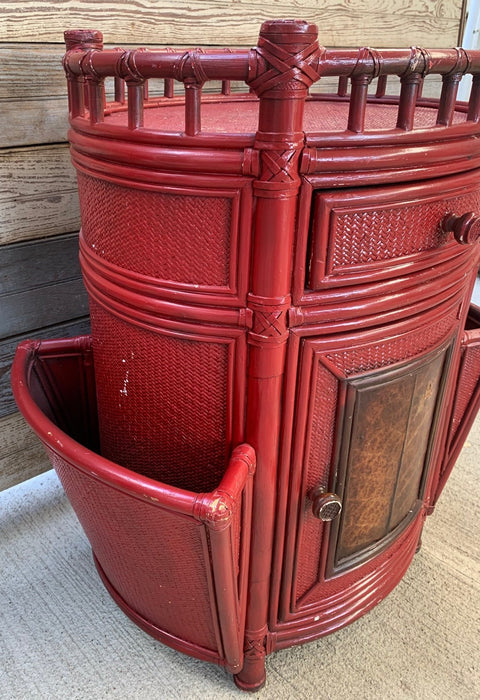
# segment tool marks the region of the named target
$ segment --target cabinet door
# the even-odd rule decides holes
[[[459,301],[438,309],[427,318],[410,319],[387,327],[339,337],[303,337],[299,344],[299,365],[295,406],[290,504],[287,518],[283,597],[280,616],[283,621],[310,613],[320,630],[332,624],[332,615],[336,615],[339,626],[370,607],[387,593],[402,576],[415,550],[424,513],[422,507],[431,471],[439,455],[441,427],[444,423],[442,400],[457,339]],[[313,512],[323,494],[334,493],[343,506],[340,514],[330,522],[318,519]]]

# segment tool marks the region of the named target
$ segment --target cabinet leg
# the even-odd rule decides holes
[[[265,645],[266,641],[266,631],[264,628],[260,633],[249,635],[247,632],[246,639],[244,662],[242,670],[234,676],[234,683],[241,689],[245,691],[255,691],[259,689],[264,685],[266,677],[265,661],[266,651]]]
[[[262,657],[250,658],[245,657],[245,661],[242,670],[238,674],[234,675],[234,681],[237,687],[245,691],[254,692],[262,688],[265,683],[266,678],[265,661],[265,656]]]

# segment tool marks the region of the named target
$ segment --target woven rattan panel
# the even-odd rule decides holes
[[[131,325],[110,313],[92,301],[91,309],[101,446],[103,456],[142,474],[181,488],[202,492],[215,488],[223,474],[230,448],[227,435],[228,344],[219,342],[196,340],[176,335],[168,335]]]
[[[441,231],[439,224],[447,211],[473,211],[480,208],[480,191],[461,196],[429,202],[420,202],[408,205],[379,208],[367,208],[362,211],[339,212],[335,216],[332,240],[331,267],[332,271],[347,265],[368,263],[400,257],[436,248],[444,244],[449,235]]]
[[[51,451],[52,462],[103,570],[114,589],[132,609],[161,630],[209,649],[216,649],[216,644],[209,591],[205,548],[201,535],[203,528],[197,523],[116,490],[75,469]]]
[[[122,268],[163,280],[180,283],[224,287],[229,285],[229,260],[232,220],[232,199],[227,197],[187,194],[177,194],[127,187],[79,173],[78,177],[83,233],[86,243],[97,255]]]

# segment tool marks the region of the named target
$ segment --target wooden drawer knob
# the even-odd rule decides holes
[[[339,496],[333,493],[326,493],[320,488],[313,490],[310,495],[312,502],[312,509],[314,516],[321,520],[326,522],[334,520],[340,513],[342,509],[342,504]]]
[[[442,229],[446,232],[453,232],[455,238],[459,243],[468,245],[474,244],[480,240],[480,216],[472,212],[468,212],[460,216],[449,213],[444,218],[442,222]]]

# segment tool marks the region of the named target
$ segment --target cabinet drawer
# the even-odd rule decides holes
[[[448,258],[467,253],[468,247],[461,246],[454,240],[453,235],[442,230],[441,223],[448,212],[460,216],[467,212],[480,213],[480,191],[477,174],[469,174],[419,185],[406,185],[402,187],[368,188],[334,192],[317,192],[314,197],[308,268],[307,288],[312,291],[323,287],[362,283],[403,275],[428,267]]]

